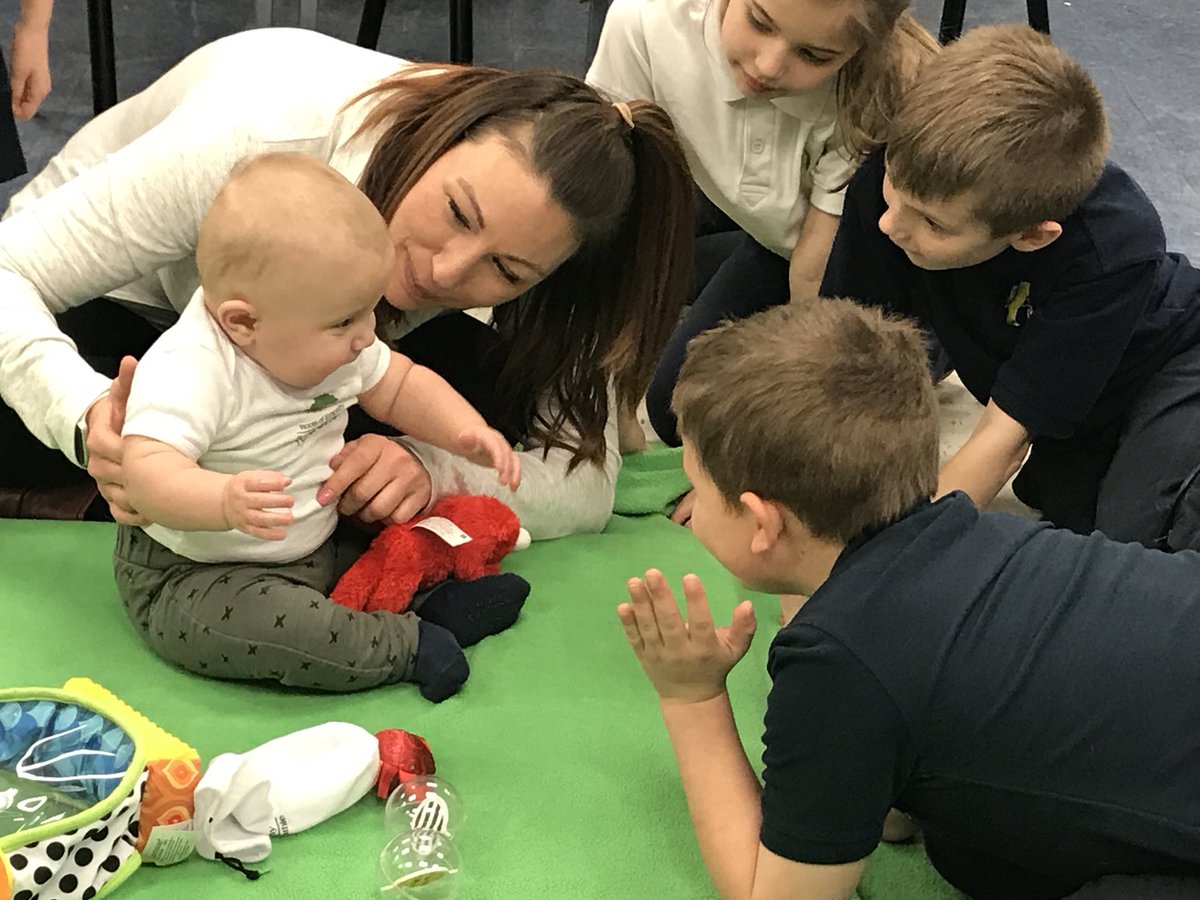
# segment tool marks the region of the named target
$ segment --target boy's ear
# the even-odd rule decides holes
[[[235,296],[220,303],[216,311],[216,319],[223,331],[239,346],[245,346],[251,342],[259,322],[257,313],[253,305],[243,297]]]
[[[750,549],[755,554],[767,553],[777,545],[784,532],[784,519],[777,504],[767,500],[752,492],[745,492],[740,495],[739,500],[754,520],[755,526]]]
[[[1063,229],[1061,223],[1051,220],[1046,220],[1026,229],[1010,242],[1015,249],[1022,252],[1030,252],[1042,249],[1052,243],[1061,236]]]

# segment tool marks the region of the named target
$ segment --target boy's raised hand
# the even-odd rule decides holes
[[[481,425],[462,431],[456,440],[460,455],[477,464],[494,468],[499,472],[499,482],[514,491],[519,487],[521,465],[520,458],[505,437],[498,431],[485,425]]]
[[[652,568],[641,578],[633,578],[626,584],[631,602],[619,604],[617,611],[627,638],[640,663],[663,701],[702,702],[724,693],[727,674],[749,649],[756,627],[752,604],[745,600],[734,609],[729,627],[715,628],[707,597],[700,579],[693,574],[685,575],[683,581],[687,610],[687,622],[683,619],[673,593],[661,571]]]
[[[250,470],[235,474],[226,482],[222,498],[222,510],[229,527],[264,540],[282,540],[286,535],[285,528],[293,522],[294,516],[290,509],[294,503],[293,497],[283,492],[292,480],[278,471]]]

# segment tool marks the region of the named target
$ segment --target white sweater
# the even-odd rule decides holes
[[[170,322],[199,287],[194,254],[199,225],[233,165],[271,149],[303,153],[319,158],[357,183],[371,151],[370,140],[350,140],[364,111],[341,109],[351,98],[408,63],[304,29],[265,29],[234,34],[197,50],[142,92],[109,109],[83,127],[13,200],[0,227],[0,394],[38,438],[72,458],[75,425],[111,382],[80,359],[73,343],[57,327],[53,316],[98,296],[114,296],[144,306],[147,318]],[[607,453],[603,467],[583,464],[567,475],[568,452],[554,449],[544,459],[539,448],[522,454],[522,488],[503,497],[536,540],[603,528],[611,513],[616,474],[620,466],[614,416],[606,429]],[[425,444],[409,442],[431,475],[434,499],[452,493],[501,494],[493,473]],[[409,328],[423,319],[410,317]]]

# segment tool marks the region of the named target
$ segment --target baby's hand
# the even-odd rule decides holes
[[[228,527],[265,540],[281,540],[286,536],[285,528],[293,522],[294,516],[288,509],[294,505],[293,498],[282,491],[291,483],[291,479],[278,472],[258,470],[238,472],[226,482],[222,499],[222,508]]]
[[[474,463],[495,468],[499,474],[499,482],[515,492],[520,482],[520,458],[503,435],[494,429],[482,425],[465,430],[460,434],[457,443],[461,455]]]

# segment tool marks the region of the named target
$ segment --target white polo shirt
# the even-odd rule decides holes
[[[810,204],[833,215],[841,215],[845,185],[855,167],[836,126],[837,108],[834,77],[811,92],[768,100],[744,96],[734,82],[719,41],[721,0],[616,0],[610,7],[587,81],[620,100],[650,99],[667,110],[683,142],[693,179],[708,198],[757,241],[782,256],[789,258]]]

